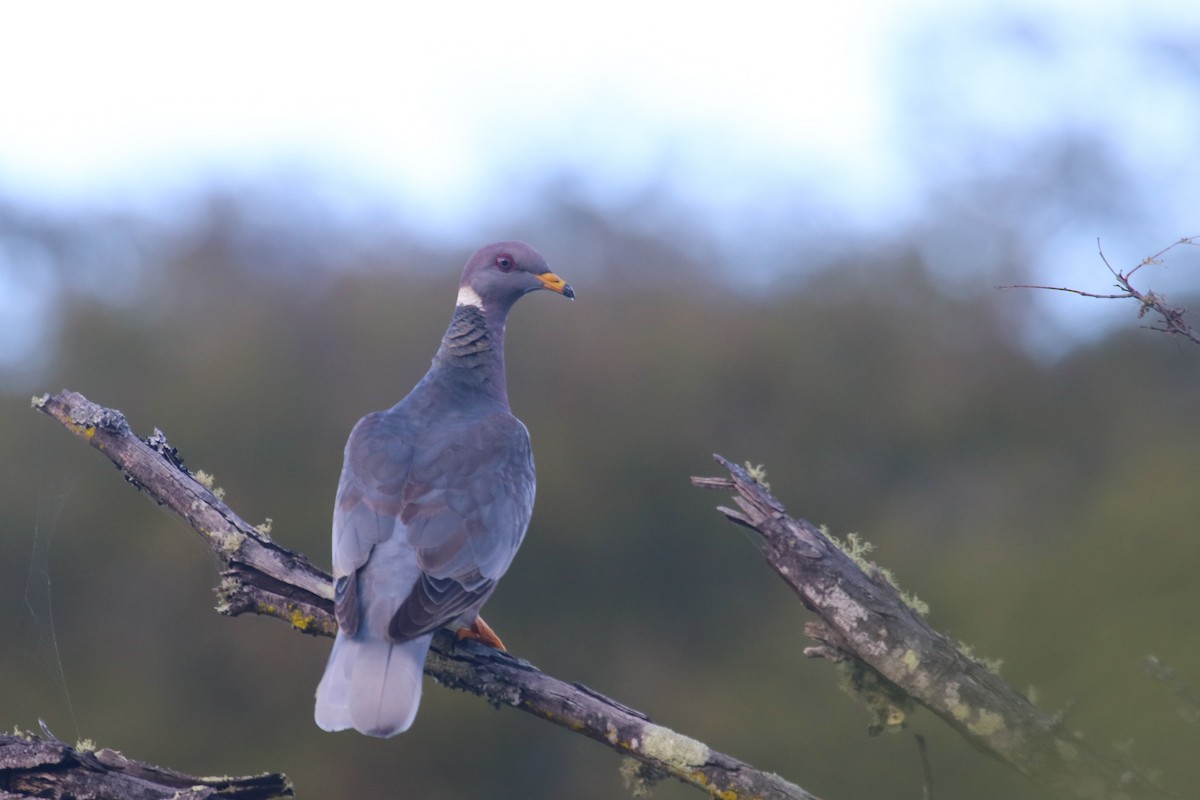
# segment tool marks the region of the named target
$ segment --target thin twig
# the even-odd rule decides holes
[[[923,788],[923,800],[933,800],[933,775],[932,768],[928,753],[927,743],[925,737],[917,733],[914,738],[917,745],[922,770]]]
[[[1101,299],[1128,299],[1130,296],[1127,292],[1118,294],[1100,294],[1068,287],[1031,284],[1016,284],[996,287],[1002,289],[1034,289],[1065,292],[1076,294],[1085,297]]]
[[[1200,243],[1200,236],[1183,237],[1148,257],[1127,271],[1121,271],[1112,266],[1097,239],[1099,257],[1116,281],[1116,286],[1122,291],[1114,294],[1100,294],[1068,287],[1027,284],[998,286],[997,289],[1034,289],[1072,293],[1084,297],[1100,299],[1134,299],[1141,305],[1137,317],[1141,318],[1150,312],[1157,314],[1162,319],[1162,325],[1151,325],[1143,326],[1151,330],[1182,336],[1200,345],[1200,331],[1186,321],[1188,309],[1167,303],[1165,296],[1150,290],[1143,292],[1132,286],[1132,277],[1145,266],[1162,265],[1164,256],[1173,249],[1182,245],[1194,246]]]

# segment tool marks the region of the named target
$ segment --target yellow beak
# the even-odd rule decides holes
[[[561,278],[552,272],[547,272],[535,276],[543,283],[545,288],[563,295],[572,301],[575,297],[575,293],[572,287]]]

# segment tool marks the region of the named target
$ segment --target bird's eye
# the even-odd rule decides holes
[[[515,265],[515,260],[508,254],[500,254],[495,257],[494,262],[495,266],[503,272],[511,272]]]

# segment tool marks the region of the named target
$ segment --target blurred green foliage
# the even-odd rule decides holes
[[[542,242],[535,221],[515,226],[579,292],[574,305],[537,295],[521,304],[508,325],[511,404],[531,430],[539,469],[539,497],[528,539],[486,614],[514,652],[562,679],[586,683],[672,727],[828,798],[921,797],[915,731],[928,737],[939,797],[1040,798],[1040,792],[918,712],[905,733],[870,739],[866,708],[838,688],[835,667],[803,658],[805,611],[758,555],[754,539],[712,510],[724,497],[689,487],[689,475],[719,473],[710,453],[766,464],[774,490],[793,514],[872,540],[874,558],[931,605],[930,622],[1004,664],[1003,675],[1098,743],[1128,742],[1132,757],[1179,791],[1200,782],[1194,729],[1176,716],[1171,694],[1139,671],[1138,660],[1152,652],[1200,683],[1198,558],[1200,365],[1193,348],[1130,326],[1053,362],[1017,344],[1030,297],[1016,293],[945,293],[912,247],[880,247],[840,259],[795,251],[805,270],[763,282],[750,263],[711,263],[700,246],[682,250],[647,234],[636,216],[578,210]],[[28,406],[30,391],[14,382],[0,399],[0,725],[32,727],[40,717],[62,738],[87,737],[136,757],[200,774],[286,771],[304,797],[622,797],[618,758],[604,747],[510,710],[494,711],[476,699],[430,686],[414,730],[390,742],[320,732],[311,721],[313,692],[330,645],[268,620],[220,618],[212,612],[215,560],[178,521],[139,497],[108,464]],[[214,196],[165,226],[108,218],[108,235],[126,234],[140,266],[125,273],[61,274],[57,346],[43,354],[42,389],[72,388],[124,412],[139,435],[161,427],[192,468],[212,472],[231,506],[252,523],[271,517],[275,538],[327,567],[330,508],[345,437],[360,415],[395,403],[425,371],[449,316],[459,268],[476,241],[441,248],[392,228],[323,230],[308,218],[262,224],[263,209]],[[663,783],[656,798],[697,797],[693,789]],[[49,241],[69,234],[47,224],[36,234]]]

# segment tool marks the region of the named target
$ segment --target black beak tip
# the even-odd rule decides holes
[[[573,301],[575,298],[575,292],[573,288],[568,284],[563,287],[562,294],[569,299]]]

